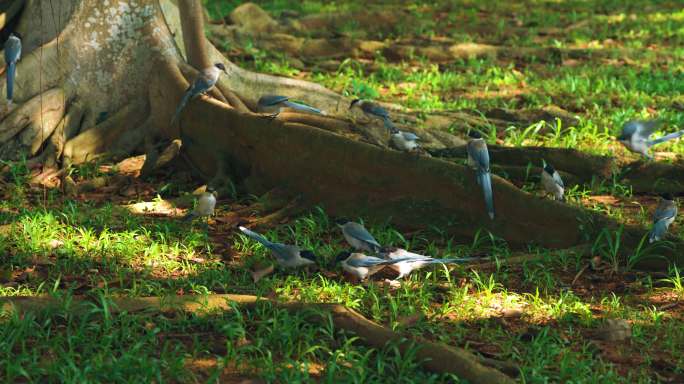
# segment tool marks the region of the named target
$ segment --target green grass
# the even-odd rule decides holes
[[[179,294],[246,293],[314,303],[337,302],[357,310],[368,318],[405,333],[489,353],[520,365],[522,377],[529,382],[580,380],[577,382],[647,382],[653,371],[641,366],[626,369],[600,357],[605,346],[590,335],[602,326],[604,318],[622,318],[634,323],[634,337],[619,348],[644,360],[671,361],[676,373],[684,370],[684,361],[677,349],[684,341],[684,330],[674,312],[658,310],[650,301],[660,296],[682,295],[680,270],[675,269],[656,287],[641,275],[619,296],[605,285],[587,292],[588,279],[570,287],[570,280],[587,263],[570,254],[553,254],[543,249],[529,249],[540,258],[517,266],[484,269],[438,268],[411,274],[397,290],[375,283],[361,285],[347,281],[331,261],[346,246],[332,220],[321,208],[263,233],[270,238],[317,250],[319,271],[287,273],[279,271],[254,284],[247,270],[273,261],[263,247],[239,234],[222,235],[172,219],[137,215],[113,203],[69,200],[56,195],[48,204],[25,186],[27,169],[18,163],[11,177],[13,191],[23,191],[23,200],[4,200],[0,205],[0,256],[3,282],[0,296],[55,296],[64,300],[64,306],[20,316],[8,314],[0,318],[0,362],[4,382],[133,382],[164,381],[170,377],[179,382],[203,382],[227,377],[225,371],[280,382],[459,382],[456,377],[434,375],[420,369],[414,353],[399,354],[391,344],[380,350],[367,347],[353,336],[332,327],[309,322],[305,313],[289,313],[266,304],[255,309],[189,314],[122,313],[114,316],[105,311],[113,297],[165,296]],[[512,255],[504,241],[481,232],[469,242],[457,242],[432,229],[406,236],[387,225],[367,225],[379,241],[445,257],[485,254],[502,260]],[[619,243],[619,234],[607,233],[596,240],[597,251],[610,266],[610,273],[585,272],[613,283],[628,266],[627,261],[611,257]],[[94,299],[88,312],[76,314],[68,309],[69,297],[84,294]],[[520,309],[522,316],[502,320],[501,312]],[[420,318],[406,326],[402,320],[420,314]],[[226,260],[223,247],[230,248],[233,256]],[[203,361],[212,362],[200,369],[193,367]]]
[[[454,43],[471,41],[513,47],[546,47],[592,49],[607,55],[546,63],[534,60],[474,59],[435,64],[418,57],[411,61],[391,62],[378,53],[373,60],[342,59],[336,72],[317,70],[316,62],[304,71],[296,69],[282,53],[260,50],[254,43],[240,48],[251,55],[254,60],[244,61],[240,65],[262,72],[299,77],[316,82],[343,94],[394,102],[423,113],[444,110],[472,110],[485,112],[493,108],[532,109],[555,105],[581,116],[580,123],[575,127],[563,127],[563,132],[536,135],[520,141],[525,127],[507,130],[503,143],[577,148],[594,153],[628,155],[617,143],[611,140],[626,120],[641,117],[661,118],[665,123],[664,129],[671,131],[684,125],[684,118],[680,112],[684,87],[684,48],[684,13],[675,1],[634,1],[626,3],[615,1],[524,1],[504,3],[489,0],[475,2],[465,1],[452,5],[446,1],[433,4],[385,2],[371,3],[367,8],[389,12],[397,7],[405,9],[410,21],[378,29],[379,35],[366,37],[377,40],[412,39],[438,36],[451,39]],[[276,17],[286,8],[305,14],[330,11],[354,11],[359,2],[336,3],[277,1],[257,2]],[[657,150],[674,152],[681,156],[684,152],[684,144],[680,141],[663,144]],[[235,7],[231,2],[209,2],[209,9],[216,4],[223,4],[225,14]],[[394,8],[382,7],[392,3]]]

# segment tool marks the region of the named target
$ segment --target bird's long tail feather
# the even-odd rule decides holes
[[[273,245],[273,243],[269,241],[261,235],[242,226],[239,227],[239,228],[241,232],[242,232],[247,236],[260,243],[266,247],[269,248]]]
[[[437,262],[444,264],[459,264],[482,260],[482,258],[466,257],[464,258],[458,258],[438,259],[434,259],[436,263]]]
[[[7,72],[7,100],[11,102],[13,98],[13,94],[14,84],[16,73],[16,63],[11,61],[8,65]]]
[[[322,112],[322,111],[316,108],[306,105],[298,103],[287,101],[283,103],[283,104],[288,107],[298,111],[309,112],[319,114],[323,113]]]
[[[674,139],[678,138],[684,135],[684,130],[680,130],[680,131],[669,134],[653,140],[648,141],[649,146],[655,145],[658,144]]]
[[[171,121],[171,125],[173,125],[178,119],[181,112],[184,108],[188,102],[191,96],[191,94],[190,89],[188,89],[183,96],[181,100]]]
[[[477,174],[478,182],[482,187],[486,208],[490,219],[494,219],[494,212],[493,195],[491,181],[491,176],[489,172],[481,172]]]

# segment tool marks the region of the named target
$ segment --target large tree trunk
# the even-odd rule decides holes
[[[80,163],[105,153],[126,155],[144,150],[150,159],[156,159],[155,141],[181,139],[185,156],[202,175],[217,182],[229,178],[254,194],[279,187],[311,204],[322,204],[331,215],[362,216],[383,221],[390,217],[397,225],[416,227],[437,226],[454,236],[469,237],[483,228],[515,245],[537,244],[549,247],[568,247],[595,237],[602,228],[618,228],[618,223],[597,213],[539,198],[521,191],[503,178],[493,177],[496,219],[488,219],[474,173],[461,164],[428,157],[405,154],[388,149],[386,133],[379,127],[359,127],[347,118],[349,100],[316,84],[248,72],[232,64],[203,37],[202,13],[197,0],[181,0],[178,7],[169,0],[121,0],[115,1],[27,0],[16,27],[24,37],[24,55],[18,66],[15,105],[7,106],[0,128],[0,155],[14,159],[27,150],[31,156],[42,156],[45,164]],[[190,101],[175,126],[168,123],[182,95],[197,69],[221,61],[229,70],[210,95]],[[327,117],[284,112],[274,121],[250,112],[259,96],[268,93],[286,94],[326,110]],[[464,141],[440,132],[421,132],[436,146],[454,146]],[[626,245],[635,245],[646,229],[639,227],[626,228]],[[566,171],[582,173],[579,166]],[[493,156],[505,157],[505,150]],[[182,57],[186,51],[189,64]]]

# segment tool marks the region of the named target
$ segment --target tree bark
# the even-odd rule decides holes
[[[367,128],[349,118],[349,100],[316,84],[246,71],[229,62],[203,35],[201,11],[197,0],[182,0],[183,18],[171,0],[121,0],[113,2],[54,0],[51,7],[38,0],[28,1],[18,23],[27,47],[19,64],[15,105],[0,124],[4,153],[18,153],[23,147],[48,149],[62,163],[78,163],[104,155],[149,150],[157,138],[182,141],[181,153],[204,177],[216,180],[231,179],[249,193],[260,193],[278,187],[300,197],[308,205],[321,205],[332,215],[357,216],[410,228],[440,227],[446,233],[465,240],[484,228],[515,246],[538,245],[562,249],[594,238],[605,228],[617,228],[619,223],[597,213],[539,198],[524,192],[500,177],[493,176],[496,218],[490,221],[485,212],[481,191],[472,171],[461,164],[389,150],[387,133],[378,124]],[[604,175],[613,162],[571,151],[536,149],[524,151],[492,147],[492,163],[526,167],[520,160],[538,163],[551,152],[572,154],[554,158],[556,168],[582,178],[588,170]],[[272,121],[249,111],[263,93],[284,94],[324,109],[328,115],[322,117],[288,113]],[[211,94],[190,101],[175,126],[169,124],[178,102],[197,70],[216,62],[224,62],[228,71]],[[49,121],[36,130],[23,116],[40,116],[46,99],[54,100],[54,89],[59,89],[64,103]],[[625,229],[626,249],[636,244],[647,228],[633,226]],[[681,261],[684,257],[678,242],[674,253]],[[186,51],[190,65],[181,58]],[[435,132],[436,140],[446,134]]]

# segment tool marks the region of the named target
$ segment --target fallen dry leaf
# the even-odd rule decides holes
[[[264,277],[274,272],[274,267],[275,266],[271,265],[265,268],[259,269],[255,271],[252,271],[251,273],[254,283],[256,283]]]

